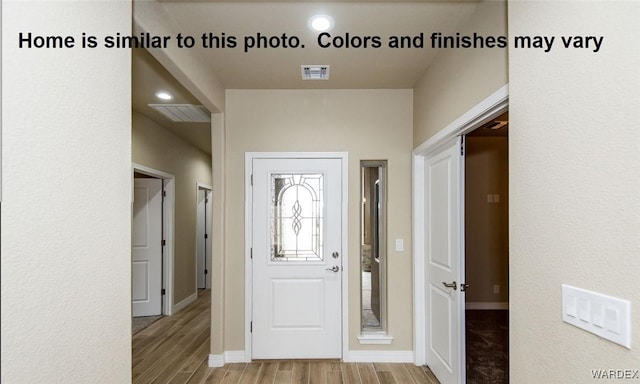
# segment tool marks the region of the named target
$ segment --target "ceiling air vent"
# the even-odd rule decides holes
[[[301,65],[302,80],[329,80],[329,65]]]
[[[188,104],[147,104],[174,122],[210,122],[210,115],[204,106]]]

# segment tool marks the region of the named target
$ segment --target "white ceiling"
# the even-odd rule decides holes
[[[326,88],[341,89],[412,88],[425,72],[438,51],[430,47],[429,37],[433,31],[453,35],[475,9],[477,1],[333,1],[329,2],[307,1],[161,1],[157,4],[164,10],[157,16],[167,19],[165,25],[171,29],[174,35],[179,33],[196,37],[196,47],[184,50],[184,54],[205,64],[227,89],[311,89]],[[169,124],[166,119],[146,109],[146,104],[159,102],[153,95],[161,87],[175,90],[189,103],[199,103],[163,69],[156,68],[150,61],[155,61],[145,51],[145,55],[133,54],[133,107],[192,142],[202,143],[206,138],[196,132],[197,128],[184,128],[190,123]],[[317,42],[318,32],[311,31],[307,25],[309,18],[316,14],[328,14],[335,20],[335,27],[329,32],[333,36],[379,36],[382,48],[321,48]],[[244,52],[244,40],[246,36],[254,37],[259,33],[268,37],[285,35],[298,37],[305,48],[276,48],[254,49]],[[309,64],[330,65],[330,79],[326,81],[301,81],[300,66]],[[236,48],[201,48],[201,35],[212,32],[215,36],[236,36]],[[390,36],[417,36],[423,32],[424,48],[393,49],[387,46]],[[206,142],[205,152],[210,153],[210,143]]]

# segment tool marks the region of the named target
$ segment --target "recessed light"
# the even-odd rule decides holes
[[[315,15],[310,18],[308,22],[308,26],[313,30],[319,32],[324,32],[328,31],[332,29],[334,25],[334,20],[330,16],[326,15]]]
[[[155,93],[155,96],[163,100],[170,100],[173,98],[172,95],[167,92],[163,91],[160,91]]]

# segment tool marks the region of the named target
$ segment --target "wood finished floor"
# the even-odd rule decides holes
[[[137,384],[149,383],[192,384],[267,384],[332,384],[336,383],[351,384],[438,384],[437,380],[428,368],[399,363],[344,363],[336,361],[257,361],[250,363],[232,363],[219,368],[208,368],[208,360],[210,345],[210,291],[201,291],[197,300],[187,308],[175,315],[162,318],[133,336],[132,345],[132,383]]]

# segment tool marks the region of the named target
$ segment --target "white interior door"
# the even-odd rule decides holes
[[[134,183],[134,196],[132,222],[132,309],[134,317],[158,315],[162,314],[162,296],[161,292],[162,286],[162,180],[150,178],[135,178]]]
[[[252,359],[326,358],[342,358],[342,249],[341,228],[342,190],[341,159],[253,159],[252,217],[252,253],[253,257],[252,306]]]
[[[464,296],[459,289],[463,276],[464,266],[461,242],[463,238],[462,233],[462,164],[461,138],[459,138],[441,150],[425,159],[425,219],[425,240],[427,284],[426,288],[427,310],[427,364],[438,378],[442,384],[463,383],[465,378],[464,361]]]

